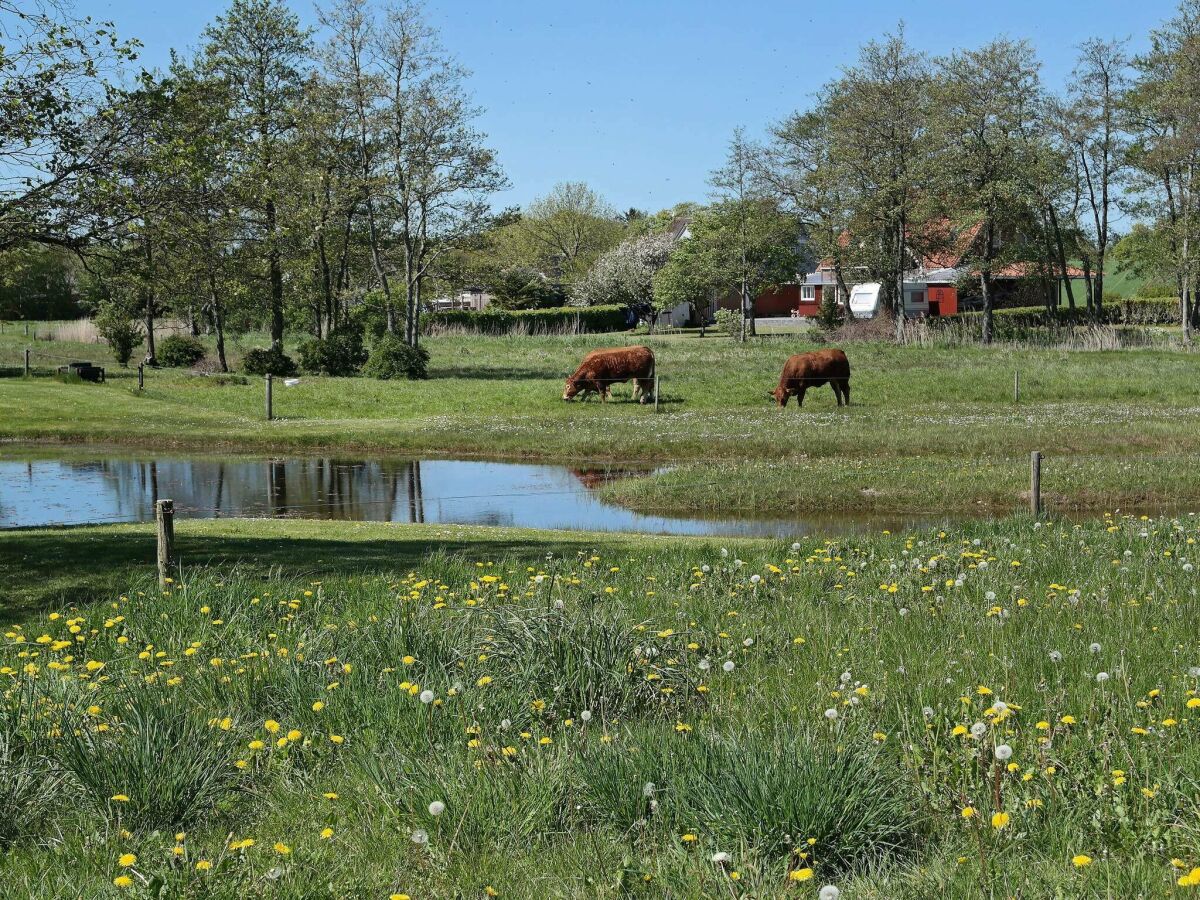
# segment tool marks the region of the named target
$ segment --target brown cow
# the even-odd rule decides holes
[[[806,389],[821,386],[829,382],[833,388],[839,406],[850,404],[850,369],[847,357],[841,349],[829,349],[793,355],[785,363],[778,386],[773,392],[767,392],[781,408],[786,406],[789,396],[796,395],[798,407],[802,407]]]
[[[643,403],[649,402],[653,394],[655,362],[653,352],[646,346],[630,346],[626,347],[597,349],[587,354],[574,374],[567,379],[562,399],[568,401],[576,396],[594,392],[600,394],[602,401],[608,401],[612,384],[632,380],[636,381],[633,397]]]

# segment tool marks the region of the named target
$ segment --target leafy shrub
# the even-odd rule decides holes
[[[1135,292],[1136,299],[1156,299],[1170,297],[1173,293],[1175,289],[1172,285],[1165,281],[1146,281],[1139,285]]]
[[[144,337],[141,325],[130,317],[115,305],[110,304],[103,307],[94,320],[98,333],[108,343],[117,362],[123,367],[127,366],[132,356],[134,349],[142,344]]]
[[[513,266],[501,270],[489,284],[488,289],[493,298],[489,304],[497,309],[513,311],[561,307],[566,299],[563,291],[560,286],[552,283],[539,272],[529,267]]]
[[[742,326],[740,315],[733,310],[722,308],[716,311],[714,315],[714,320],[716,328],[732,337],[736,337],[740,335]]]
[[[356,322],[349,322],[334,328],[325,338],[309,340],[300,346],[300,366],[305,372],[333,376],[348,376],[357,374],[368,359],[368,352],[364,345],[364,333],[362,325]]]
[[[192,336],[179,334],[171,334],[158,343],[157,352],[157,360],[161,366],[176,368],[187,368],[194,365],[204,358],[206,352],[202,343]]]
[[[253,349],[246,354],[243,360],[243,368],[247,374],[258,375],[290,376],[296,374],[297,368],[295,362],[278,348],[273,347],[265,349]]]
[[[532,334],[549,333],[598,333],[627,330],[626,308],[616,304],[590,307],[559,307],[547,309],[517,310],[506,311],[488,309],[480,312],[460,310],[444,311],[430,314],[425,322],[432,327],[457,327],[483,334],[506,334],[517,330]]]
[[[369,376],[385,380],[397,378],[406,378],[412,380],[420,380],[428,377],[427,368],[429,357],[428,351],[422,346],[412,347],[396,336],[385,334],[375,344],[366,363],[364,371]]]
[[[828,290],[823,292],[823,299],[815,323],[824,330],[830,331],[840,327],[845,318],[844,309],[837,301],[834,292]]]
[[[1142,325],[1159,324],[1166,325],[1179,323],[1179,301],[1173,297],[1160,297],[1117,300],[1103,303],[1100,320],[1084,306],[1078,306],[1074,309],[1059,307],[1051,313],[1043,307],[1016,307],[994,310],[994,318],[998,337],[1002,338],[1029,328],[1064,326],[1080,324],[1133,324]],[[982,312],[968,312],[952,316],[926,320],[931,325],[959,322],[978,322]]]

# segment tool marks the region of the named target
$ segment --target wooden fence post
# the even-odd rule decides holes
[[[28,378],[31,374],[31,367],[30,358],[31,352],[29,348],[24,349],[24,375]]]
[[[1041,499],[1040,495],[1042,454],[1038,451],[1033,451],[1031,455],[1030,472],[1030,512],[1037,519],[1041,514]]]
[[[138,368],[138,390],[144,390],[144,363],[139,363]]]
[[[156,502],[157,547],[157,563],[160,589],[165,589],[168,578],[175,564],[173,516],[173,499],[163,499]]]
[[[269,372],[265,377],[265,409],[267,421],[271,421],[273,417],[272,392],[273,386],[273,377]]]
[[[1020,383],[1019,370],[1014,372],[1014,403],[1020,403]]]

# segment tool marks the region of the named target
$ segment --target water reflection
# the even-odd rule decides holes
[[[155,500],[172,498],[181,517],[198,518],[243,517],[299,517],[348,520],[502,525],[537,528],[630,531],[682,534],[798,535],[812,530],[814,522],[772,520],[680,518],[641,515],[597,499],[594,489],[629,472],[612,466],[572,467],[468,460],[293,458],[205,458],[0,460],[0,527],[152,520]],[[857,529],[874,523],[860,521],[818,524],[821,531]]]

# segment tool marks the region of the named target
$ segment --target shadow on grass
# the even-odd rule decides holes
[[[384,572],[407,573],[433,553],[459,554],[470,561],[505,557],[522,560],[544,559],[547,553],[571,553],[596,546],[596,537],[564,535],[547,541],[522,539],[517,536],[457,539],[424,534],[419,537],[406,537],[403,527],[377,537],[340,539],[280,534],[188,534],[184,528],[177,532],[176,554],[183,569],[205,566],[234,566],[266,576],[277,568],[290,577],[331,577]],[[56,529],[14,530],[0,534],[0,624],[19,622],[49,609],[111,600],[131,589],[143,589],[156,572],[155,539],[152,530],[79,526]]]

